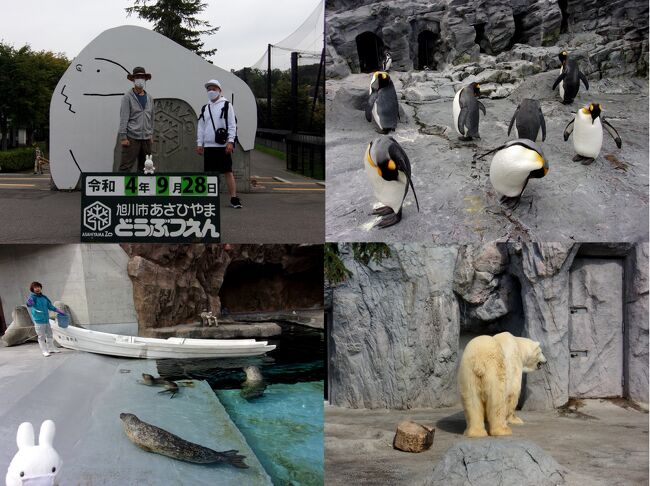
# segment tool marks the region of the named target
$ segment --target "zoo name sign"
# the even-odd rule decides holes
[[[179,173],[168,173],[157,175],[101,173],[86,173],[82,175],[81,241],[114,243],[119,242],[201,243],[220,242],[220,213],[218,193],[218,176],[209,174]]]

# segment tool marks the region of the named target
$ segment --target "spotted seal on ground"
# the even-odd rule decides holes
[[[165,430],[142,421],[132,413],[121,413],[120,418],[123,423],[125,433],[133,443],[146,451],[156,453],[179,460],[200,464],[219,463],[228,463],[237,468],[248,468],[249,466],[242,461],[247,457],[238,454],[239,450],[231,450],[219,452],[185,440]]]
[[[170,399],[172,398],[177,394],[179,389],[177,383],[170,381],[164,379],[160,377],[155,377],[149,374],[143,373],[141,374],[143,379],[141,383],[149,386],[164,386],[166,389],[157,393],[171,393]]]

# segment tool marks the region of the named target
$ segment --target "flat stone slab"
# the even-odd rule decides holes
[[[565,477],[569,472],[539,446],[528,440],[486,438],[462,441],[449,448],[435,468],[429,481],[424,484],[428,486],[520,486],[525,483],[538,486],[556,486],[566,484]]]
[[[41,356],[37,345],[30,344],[14,348],[0,348],[0,395],[11,398],[4,401],[0,418],[0,433],[7,439],[5,447],[0,448],[0,470],[5,471],[16,450],[14,440],[18,426],[23,421],[31,421],[37,430],[44,419],[53,419],[56,425],[54,444],[63,461],[60,484],[113,485],[138,484],[142,485],[187,484],[188,478],[196,485],[231,484],[272,485],[271,480],[215,395],[206,382],[193,381],[193,386],[183,387],[172,400],[168,394],[158,394],[161,388],[142,385],[137,382],[143,372],[157,375],[155,360],[129,360],[67,350],[45,359]],[[121,412],[134,413],[142,420],[162,428],[187,440],[219,451],[237,449],[245,456],[250,469],[238,469],[225,465],[203,465],[184,462],[142,450],[130,441],[124,432],[119,416]],[[8,350],[21,352],[8,354]]]

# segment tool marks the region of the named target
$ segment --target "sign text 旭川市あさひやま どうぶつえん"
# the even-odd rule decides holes
[[[211,243],[219,242],[221,238],[218,188],[219,184],[217,175],[184,173],[167,173],[159,175],[118,175],[114,173],[85,173],[82,182],[81,227],[81,242],[94,242],[194,243],[198,242]]]

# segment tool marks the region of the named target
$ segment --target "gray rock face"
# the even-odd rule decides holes
[[[26,306],[17,306],[12,312],[13,321],[8,327],[3,335],[0,339],[0,343],[4,346],[13,346],[36,340],[37,337],[34,325],[29,315],[29,311]]]
[[[459,312],[457,302],[450,288],[457,249],[453,247],[426,247],[414,244],[391,246],[392,255],[379,263],[371,262],[368,266],[355,262],[346,246],[341,249],[343,263],[354,273],[345,283],[336,287],[333,293],[333,324],[331,330],[331,341],[333,345],[331,366],[332,400],[334,405],[356,408],[380,408],[403,409],[427,406],[446,406],[457,402],[455,373],[458,358]]]
[[[505,331],[539,341],[548,362],[539,372],[526,374],[520,403],[525,410],[544,410],[562,406],[573,396],[623,396],[644,404],[648,404],[648,244],[571,244],[567,243],[509,244],[491,244],[455,247],[423,245],[390,245],[394,255],[378,265],[363,266],[345,254],[343,261],[353,274],[345,284],[332,289],[333,322],[332,381],[332,404],[355,408],[406,408],[419,406],[436,407],[443,403],[456,403],[456,369],[460,352],[459,333],[492,334]],[[617,277],[611,269],[602,272],[603,261],[607,268],[619,269]],[[581,334],[589,337],[580,343]]]
[[[566,483],[565,478],[569,471],[558,464],[556,460],[531,441],[487,438],[461,441],[450,448],[436,466],[430,479],[425,484],[429,486],[512,486],[530,485],[541,486],[556,486]]]
[[[341,58],[346,60],[352,72],[358,72],[364,62],[360,57],[377,57],[376,46],[370,43],[365,52],[356,45],[359,34],[370,33],[376,35],[378,45],[390,47],[394,70],[420,69],[423,64],[438,69],[476,59],[479,51],[495,55],[510,50],[516,43],[534,46],[550,46],[562,42],[561,34],[565,32],[565,41],[583,33],[594,33],[602,38],[602,44],[614,43],[602,56],[609,61],[602,66],[596,60],[595,71],[612,69],[614,61],[642,69],[648,69],[644,54],[647,50],[648,4],[639,0],[622,3],[591,0],[584,2],[570,2],[564,13],[557,2],[550,0],[494,0],[489,2],[447,1],[443,0],[377,1],[351,2],[347,0],[327,1],[328,32],[332,46]],[[419,44],[423,32],[429,32],[432,54],[426,54]],[[431,56],[425,60],[420,59],[421,54]],[[332,66],[334,76],[339,68]]]

